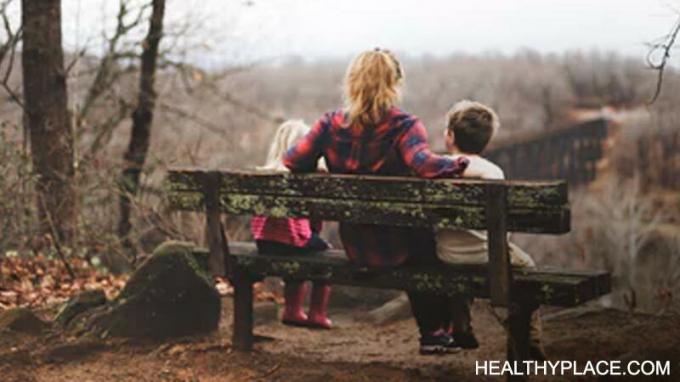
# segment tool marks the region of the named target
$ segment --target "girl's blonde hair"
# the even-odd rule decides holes
[[[361,128],[377,124],[384,116],[388,109],[396,104],[400,98],[400,86],[403,80],[403,72],[400,64],[394,55],[389,51],[376,48],[375,50],[366,51],[355,57],[348,68],[345,77],[345,102],[349,117],[349,125]]]
[[[272,142],[270,146],[265,165],[257,167],[258,170],[283,171],[288,171],[282,161],[285,153],[300,139],[310,131],[310,127],[301,120],[288,120],[280,125],[277,129]]]

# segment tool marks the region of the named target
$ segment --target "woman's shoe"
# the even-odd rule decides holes
[[[307,289],[305,282],[285,282],[284,293],[285,307],[282,319],[282,323],[286,325],[297,326],[307,326],[308,318],[303,309],[303,304]]]
[[[311,296],[309,313],[308,315],[307,326],[312,328],[327,329],[332,329],[332,321],[327,316],[327,309],[330,298],[331,288],[329,285],[314,285]]]

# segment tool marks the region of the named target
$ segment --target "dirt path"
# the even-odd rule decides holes
[[[225,301],[224,318],[219,332],[209,336],[188,338],[165,343],[118,341],[78,341],[54,336],[37,338],[0,332],[0,381],[239,381],[418,381],[481,380],[474,373],[475,360],[503,360],[505,352],[503,332],[483,303],[476,304],[473,311],[475,328],[482,345],[479,349],[448,356],[424,357],[417,354],[417,330],[411,319],[382,326],[371,325],[346,313],[334,313],[336,328],[328,332],[286,327],[276,322],[256,326],[256,334],[265,338],[257,344],[254,354],[241,354],[232,352],[229,344],[231,311],[229,301]],[[672,375],[680,372],[680,316],[634,316],[618,311],[591,311],[585,310],[580,314],[571,314],[549,320],[545,323],[545,343],[550,358],[581,361],[607,359],[637,359],[670,360]]]

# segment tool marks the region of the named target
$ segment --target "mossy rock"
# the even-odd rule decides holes
[[[62,326],[67,326],[75,318],[79,315],[93,308],[107,304],[107,299],[103,290],[98,289],[83,292],[71,298],[64,304],[55,317],[55,322]]]
[[[209,332],[217,329],[220,317],[221,305],[220,297],[211,280],[192,254],[195,249],[192,244],[172,241],[160,245],[132,276],[118,297],[107,304],[76,317],[70,327],[78,331],[84,331],[102,337],[128,337],[161,339]]]
[[[10,330],[16,332],[37,335],[49,328],[49,324],[43,321],[34,314],[31,310],[24,308],[16,308],[0,313],[0,330]]]

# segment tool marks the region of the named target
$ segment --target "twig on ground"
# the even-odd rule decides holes
[[[52,243],[55,249],[60,260],[64,265],[72,281],[76,279],[76,275],[71,266],[68,262],[63,252],[60,244],[60,240],[54,224],[50,213],[43,199],[43,208],[46,214],[47,221],[50,228],[51,233]]]
[[[281,367],[281,363],[278,363],[268,370],[263,374],[257,377],[259,379],[264,379],[270,376],[280,369]]]

